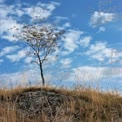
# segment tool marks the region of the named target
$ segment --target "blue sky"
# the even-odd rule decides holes
[[[29,49],[29,47],[25,46],[22,42],[18,41],[12,34],[16,34],[16,30],[12,29],[14,27],[21,28],[22,24],[27,23],[32,23],[37,18],[48,19],[49,22],[57,26],[57,28],[66,30],[64,43],[62,44],[63,50],[57,49],[55,53],[59,55],[58,59],[50,55],[50,60],[44,64],[44,71],[46,78],[47,82],[53,82],[56,84],[67,85],[75,83],[77,84],[81,83],[88,82],[94,86],[99,82],[103,84],[104,88],[108,87],[111,89],[115,88],[121,91],[122,83],[122,48],[121,50],[122,42],[122,9],[121,7],[122,1],[116,2],[116,0],[93,0],[95,1],[87,0],[77,0],[77,2],[74,0],[52,0],[54,1],[46,0],[0,0],[0,85],[5,87],[6,84],[16,84],[22,82],[26,82],[27,85],[29,81],[33,81],[39,83],[39,70],[35,65],[30,63],[33,58],[31,57],[27,57],[26,53]],[[54,75],[59,76],[54,79]],[[109,86],[106,85],[109,84]]]

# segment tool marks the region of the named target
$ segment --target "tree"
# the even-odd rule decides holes
[[[26,42],[26,44],[30,47],[31,51],[30,50],[31,54],[35,57],[35,60],[31,61],[37,64],[39,66],[40,72],[41,77],[43,86],[45,85],[45,80],[43,70],[43,63],[47,60],[48,56],[52,54],[56,50],[54,49],[59,48],[61,39],[61,37],[64,32],[63,30],[59,30],[57,29],[53,26],[49,24],[35,24],[31,25],[24,25],[21,30],[18,36],[22,41]]]

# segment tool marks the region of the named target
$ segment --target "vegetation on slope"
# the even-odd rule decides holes
[[[63,89],[63,88],[58,89],[49,87],[36,88],[38,87],[33,87],[29,88],[19,88],[11,90],[0,90],[0,122],[121,122],[122,120],[122,98],[120,95],[111,93],[103,93],[89,88],[89,89],[78,88],[73,90]]]

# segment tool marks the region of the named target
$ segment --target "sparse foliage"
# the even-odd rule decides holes
[[[42,84],[45,85],[45,80],[43,70],[43,64],[48,58],[48,56],[55,52],[55,50],[59,48],[60,46],[61,41],[61,37],[64,32],[63,30],[59,30],[55,28],[55,27],[50,24],[34,24],[32,25],[24,25],[21,30],[19,36],[18,34],[19,39],[25,42],[26,42],[26,43],[30,48],[31,49],[30,53],[33,55],[34,59],[32,62],[37,64],[39,66],[41,74]]]

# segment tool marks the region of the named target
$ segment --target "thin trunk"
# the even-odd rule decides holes
[[[43,73],[42,63],[40,63],[40,69],[42,82],[42,85],[45,86],[45,81]]]
[[[43,73],[42,63],[39,55],[39,52],[35,53],[37,54],[38,62],[39,60],[40,73],[42,81],[42,85],[44,86],[45,85],[45,81]]]

